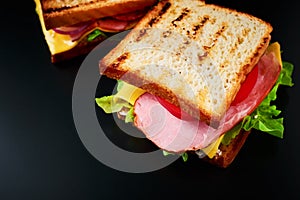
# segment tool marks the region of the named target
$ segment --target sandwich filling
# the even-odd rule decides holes
[[[135,126],[143,132],[147,138],[160,148],[168,152],[181,154],[187,151],[202,151],[211,158],[215,155],[221,142],[226,144],[230,143],[230,139],[235,137],[239,133],[242,128],[248,131],[253,128],[266,132],[281,138],[283,133],[283,122],[282,118],[277,119],[272,117],[279,115],[280,111],[277,110],[275,106],[269,104],[276,99],[276,92],[279,85],[285,85],[292,86],[291,76],[292,70],[292,66],[286,63],[281,62],[279,43],[273,43],[262,57],[256,66],[248,76],[237,95],[235,100],[227,111],[221,124],[216,128],[211,127],[205,123],[193,118],[182,112],[181,117],[174,112],[175,108],[168,104],[162,99],[152,95],[140,89],[122,82],[117,94],[107,97],[97,98],[96,102],[106,113],[119,112],[125,108],[127,109],[125,122],[133,122]],[[247,92],[241,90],[248,90]]]

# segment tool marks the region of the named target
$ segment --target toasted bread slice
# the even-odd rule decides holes
[[[235,10],[205,3],[198,0],[163,0],[146,15],[125,38],[106,56],[100,61],[100,73],[115,79],[122,79],[131,84],[140,87],[148,92],[163,98],[195,117],[208,122],[221,120],[240,88],[247,75],[253,68],[265,51],[269,43],[271,36],[272,27],[269,23],[248,14],[239,12]]]
[[[41,0],[41,4],[43,12],[43,16],[45,21],[46,29],[48,30],[56,27],[72,25],[81,22],[88,21],[92,19],[97,19],[109,16],[113,16],[119,14],[126,13],[138,10],[141,10],[153,5],[157,0],[102,0],[79,0],[81,1],[63,0],[59,1],[55,0]]]

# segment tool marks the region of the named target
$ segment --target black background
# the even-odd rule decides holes
[[[270,22],[273,26],[272,40],[280,42],[283,52],[283,60],[292,62],[295,67],[293,76],[295,85],[291,88],[280,88],[278,104],[285,119],[285,135],[284,139],[275,138],[266,134],[256,132],[252,133],[234,163],[228,169],[219,169],[192,157],[186,164],[179,160],[167,167],[158,171],[142,174],[131,174],[118,171],[110,168],[97,161],[85,148],[79,138],[74,125],[72,114],[72,89],[77,71],[83,58],[79,58],[67,63],[56,65],[51,64],[49,51],[44,40],[33,1],[18,1],[8,1],[1,5],[0,88],[0,199],[162,199],[162,197],[187,199],[194,198],[209,198],[216,199],[225,198],[242,199],[250,197],[255,198],[282,199],[299,199],[300,161],[298,148],[300,140],[300,135],[298,131],[299,73],[300,59],[298,47],[300,34],[299,11],[295,1],[287,0],[278,2],[263,0],[253,0],[249,1],[229,0],[207,1],[244,11]]]

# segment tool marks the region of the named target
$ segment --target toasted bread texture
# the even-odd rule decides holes
[[[110,16],[127,13],[138,10],[144,9],[155,4],[157,0],[101,0],[82,0],[78,1],[68,0],[40,0],[43,12],[43,15],[47,31],[48,30],[56,27],[67,26],[81,22],[88,21],[93,19],[97,19]]]
[[[121,79],[133,85],[140,87],[148,92],[163,98],[197,118],[208,122],[215,121],[220,121],[234,99],[247,75],[251,71],[265,51],[271,38],[272,26],[268,23],[260,19],[245,13],[211,4],[206,4],[202,1],[196,0],[163,0],[158,3],[112,51],[100,61],[100,73],[115,79]]]

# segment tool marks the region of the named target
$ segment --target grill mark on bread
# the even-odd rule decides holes
[[[69,7],[67,6],[59,8],[51,8],[44,10],[44,13],[50,13],[59,12],[70,9],[71,8],[76,8],[80,6],[78,5],[76,6]],[[87,5],[89,4],[84,4]]]
[[[151,18],[149,22],[148,23],[149,26],[151,27],[156,23],[158,22],[171,6],[171,3],[170,2],[166,2],[165,4],[159,12],[157,16],[155,18]],[[147,28],[145,28],[141,30],[140,29],[138,37],[134,40],[137,42],[138,42],[145,36],[147,32]]]
[[[42,14],[44,18],[46,29],[48,30],[52,29],[56,27],[67,26],[81,22],[86,21],[98,19],[110,16],[113,16],[137,11],[141,11],[145,10],[145,15],[147,10],[149,10],[153,5],[157,3],[157,0],[129,0],[131,1],[118,0],[108,1],[108,2],[101,0],[85,0],[81,1],[63,0],[40,0],[42,8]]]
[[[79,3],[76,5],[69,6],[65,4],[65,6],[60,7],[56,7],[48,8],[44,9],[44,12],[47,13],[60,12],[66,10],[72,9],[74,8],[78,8],[80,7],[93,5],[95,2],[84,3],[82,2],[80,3]]]
[[[200,28],[204,27],[205,24],[209,21],[210,17],[206,15],[205,15],[201,21],[200,24],[197,25],[193,27],[193,32],[194,30],[195,34],[200,30]]]
[[[142,37],[146,35],[147,31],[147,30],[145,27],[143,30],[142,28],[139,32],[139,33],[138,37],[134,40],[137,42],[139,42],[142,38]]]
[[[129,52],[126,52],[124,53],[116,59],[116,60],[110,67],[114,68],[118,68],[120,64],[121,64],[126,61],[127,58],[129,58]]]
[[[162,17],[167,11],[171,6],[171,3],[170,2],[166,2],[166,3],[163,7],[159,12],[157,16],[158,17],[152,18],[151,19],[148,24],[150,27],[151,27],[161,19]]]
[[[250,30],[249,28],[246,28],[242,30],[242,35],[237,37],[237,40],[233,46],[230,50],[230,52],[229,50],[230,54],[232,54],[237,50],[238,46],[242,44],[244,42],[244,38],[248,37]]]
[[[205,25],[207,23],[208,23],[210,18],[208,17],[210,16],[205,15],[198,24],[193,25],[192,31],[187,31],[187,35],[190,35],[191,38],[195,38],[198,35]]]
[[[226,23],[222,23],[222,25],[220,29],[215,33],[213,38],[209,46],[203,46],[203,48],[207,51],[208,51],[216,45],[216,41],[217,42],[219,37],[224,33],[227,28],[227,24]]]
[[[183,9],[182,10],[182,11],[179,17],[178,17],[174,20],[171,22],[174,27],[175,27],[179,26],[175,23],[178,22],[179,22],[185,17],[189,14],[190,10],[186,8],[185,8]]]
[[[220,29],[215,33],[213,38],[210,42],[210,45],[204,45],[203,48],[205,52],[201,55],[198,55],[199,62],[200,61],[201,61],[205,59],[205,56],[206,58],[209,54],[209,51],[215,46],[218,39],[225,31],[227,27],[228,26],[224,23],[223,23]],[[201,21],[204,22],[204,20]]]

